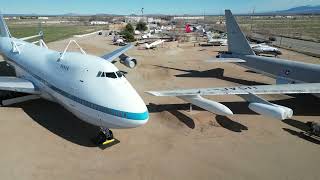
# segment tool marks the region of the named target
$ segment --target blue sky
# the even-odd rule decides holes
[[[130,14],[134,13],[137,14],[141,13],[140,10],[143,6],[145,14],[158,14],[156,13],[166,14],[221,14],[224,9],[231,9],[235,13],[246,13],[250,12],[255,8],[257,12],[262,12],[287,9],[293,7],[304,5],[320,5],[320,0],[50,0],[0,0],[1,5],[0,9],[4,14],[15,13],[26,13],[49,14],[63,14],[67,13],[88,14],[104,13],[121,14]]]

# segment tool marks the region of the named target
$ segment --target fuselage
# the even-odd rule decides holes
[[[320,81],[319,76],[320,78],[320,65],[314,64],[304,63],[293,61],[282,59],[268,57],[264,57],[253,55],[245,55],[239,57],[247,62],[238,65],[244,66],[250,69],[255,70],[276,79],[282,79],[286,80],[290,83],[319,83]]]
[[[238,58],[247,61],[242,63],[237,63],[237,65],[241,66],[279,80],[283,80],[287,82],[284,83],[319,83],[320,81],[319,76],[320,78],[320,65],[314,64],[305,63],[282,59],[277,58],[267,57],[252,55],[244,55],[233,53],[228,53],[224,54],[221,54],[220,57],[225,58]]]
[[[132,128],[140,126],[146,123],[149,117],[147,107],[139,95],[122,74],[113,64],[101,58],[94,56],[73,52],[66,52],[61,59],[61,53],[23,41],[13,38],[4,37],[0,39],[0,50],[7,60],[8,63],[15,67],[17,77],[26,79],[32,82],[40,93],[41,97],[58,103],[82,120],[97,126],[108,128]],[[19,52],[13,51],[12,41],[14,41]]]

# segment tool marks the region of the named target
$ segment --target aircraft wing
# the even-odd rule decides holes
[[[292,84],[272,85],[268,85],[248,86],[226,87],[209,88],[189,89],[174,90],[164,91],[147,91],[146,93],[156,96],[179,96],[177,97],[200,95],[234,95],[257,94],[255,95],[264,94],[309,94],[307,93],[315,94],[320,93],[320,83],[306,83],[304,84]]]
[[[27,80],[15,77],[0,77],[0,90],[11,91],[24,93],[33,94],[39,94],[39,93],[36,89],[32,82],[31,82]]]
[[[218,63],[216,62],[221,63],[243,63],[247,61],[237,58],[216,58],[214,59],[210,59],[205,62],[207,62]]]
[[[121,55],[134,46],[130,44],[129,44],[116,50],[110,53],[103,55],[102,58],[110,62],[115,61],[113,60],[117,58]]]

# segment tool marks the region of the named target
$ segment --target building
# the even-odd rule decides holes
[[[147,17],[139,16],[125,16],[125,22],[128,23],[135,23],[140,21],[144,21],[147,22]]]
[[[90,25],[105,25],[109,24],[109,22],[103,21],[92,21],[91,20]]]
[[[172,18],[175,20],[203,20],[206,18],[203,16],[177,16]]]
[[[39,20],[48,20],[50,18],[48,17],[38,17]]]

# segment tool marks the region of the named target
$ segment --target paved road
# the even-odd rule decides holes
[[[280,47],[289,48],[299,52],[305,52],[315,54],[319,56],[320,56],[320,43],[313,42],[309,41],[295,39],[283,37],[276,37],[276,42],[275,40],[272,44]]]

